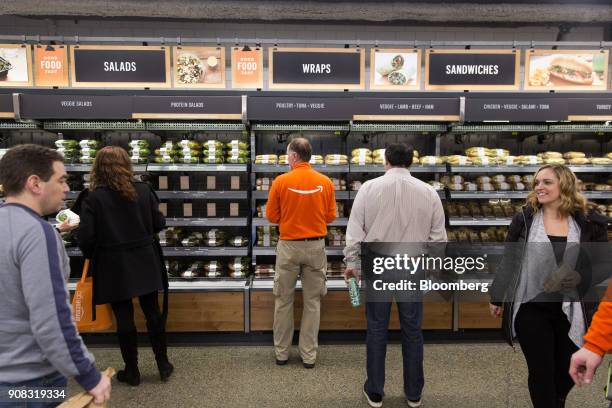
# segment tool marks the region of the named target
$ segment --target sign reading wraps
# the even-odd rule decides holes
[[[347,121],[351,119],[352,99],[346,98],[310,97],[284,97],[280,96],[260,97],[255,96],[247,98],[247,116],[249,120],[270,121]]]
[[[437,50],[429,49],[426,54],[425,80],[426,89],[435,90],[514,90],[519,89],[520,57],[520,51],[516,50]]]
[[[468,122],[491,121],[532,122],[557,121],[563,121],[567,120],[568,114],[568,106],[567,99],[537,98],[467,98],[466,101],[465,120]]]
[[[335,49],[313,48],[270,48],[269,53],[269,89],[334,89],[338,90],[349,89],[364,89],[365,55],[363,49]]]
[[[398,121],[405,120],[452,121],[460,120],[460,102],[459,98],[355,98],[353,102],[353,120],[387,120]]]
[[[70,50],[72,63],[72,87],[115,87],[119,88],[138,87],[151,87],[164,88],[170,86],[170,70],[169,66],[170,58],[169,48],[152,46],[142,47],[118,46],[111,47],[99,46],[72,46]]]
[[[133,96],[133,112],[132,117],[136,119],[153,118],[174,119],[223,119],[227,120],[236,119],[241,119],[242,99],[240,96]]]
[[[593,121],[612,120],[612,98],[572,98],[568,100],[568,120],[573,121]]]
[[[128,96],[86,95],[55,95],[23,94],[21,97],[21,117],[31,119],[127,119],[131,118],[132,110],[132,97]]]

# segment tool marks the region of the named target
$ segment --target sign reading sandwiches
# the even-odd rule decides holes
[[[607,90],[609,50],[584,50],[580,51],[570,50],[531,50],[526,52],[525,69],[525,90]]]
[[[168,47],[156,46],[71,46],[71,50],[72,87],[115,87],[119,88],[140,87],[148,87],[165,88],[170,87],[170,55]]]
[[[270,48],[269,53],[269,89],[306,89],[310,90],[317,89],[342,90],[347,89],[364,89],[365,55],[363,49],[297,48]]]
[[[520,51],[516,50],[438,50],[430,49],[426,51],[425,84],[427,90],[519,90],[520,56]]]

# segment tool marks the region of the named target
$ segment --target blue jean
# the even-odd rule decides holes
[[[414,400],[420,399],[424,384],[423,361],[423,337],[421,329],[423,314],[423,302],[397,302],[401,330],[404,386],[404,392],[407,399]],[[367,375],[366,392],[384,395],[385,371],[385,364],[391,306],[391,302],[366,302],[367,331],[366,341],[367,353]]]
[[[28,388],[32,387],[43,388],[67,388],[67,378],[58,372],[54,372],[46,376],[18,383],[0,383],[0,387],[26,387]],[[0,402],[0,408],[52,408],[62,403],[62,401],[52,402],[36,402],[17,401],[13,402]],[[66,394],[66,399],[69,397]]]

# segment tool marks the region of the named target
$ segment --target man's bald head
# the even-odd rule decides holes
[[[288,148],[289,151],[296,153],[300,161],[305,162],[309,162],[311,158],[312,154],[312,147],[310,143],[307,139],[303,138],[295,138],[289,143]]]

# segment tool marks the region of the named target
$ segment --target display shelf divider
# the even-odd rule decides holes
[[[238,218],[234,218],[229,217],[225,218],[166,218],[166,227],[190,226],[194,227],[199,226],[212,226],[245,227],[248,225],[248,218],[244,217]]]
[[[147,165],[147,171],[152,172],[247,172],[248,169],[246,164],[221,164],[217,165],[205,164],[163,164],[151,163]]]

